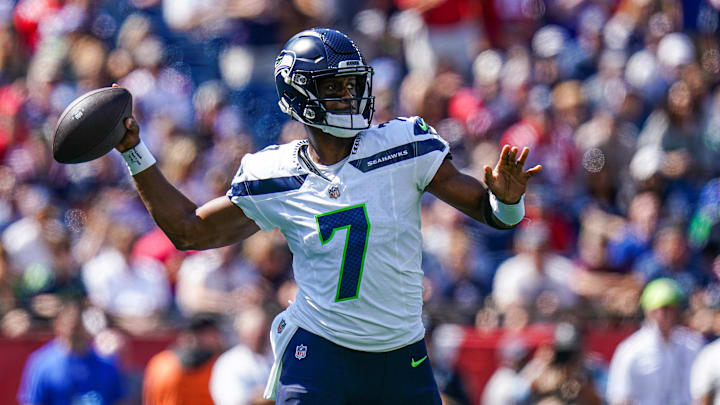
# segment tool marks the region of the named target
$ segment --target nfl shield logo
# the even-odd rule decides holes
[[[286,325],[286,323],[284,319],[281,319],[281,321],[278,326],[277,328],[277,332],[278,334],[282,332],[284,329]]]
[[[304,359],[306,357],[307,353],[307,346],[306,346],[302,344],[296,347],[295,357],[300,360]]]
[[[340,191],[338,186],[336,185],[331,185],[329,189],[328,190],[329,196],[334,199],[337,199],[340,195]]]

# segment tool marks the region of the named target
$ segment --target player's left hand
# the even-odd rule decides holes
[[[542,170],[542,165],[537,165],[524,172],[524,165],[529,154],[529,148],[525,147],[517,159],[518,148],[505,145],[502,149],[499,160],[494,169],[487,165],[484,166],[484,179],[490,190],[500,201],[506,204],[513,204],[517,203],[525,192],[529,179]]]

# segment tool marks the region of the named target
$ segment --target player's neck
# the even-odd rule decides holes
[[[316,163],[324,165],[331,165],[340,161],[349,155],[352,149],[355,137],[349,138],[341,138],[330,135],[316,128],[311,127],[307,127],[308,131],[309,150],[310,158]]]

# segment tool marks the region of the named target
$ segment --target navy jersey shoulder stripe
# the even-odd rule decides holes
[[[244,196],[259,195],[280,192],[292,191],[300,188],[304,182],[308,174],[303,175],[256,180],[250,180],[232,184],[231,192],[232,197],[239,196]]]
[[[421,156],[434,151],[441,151],[445,149],[445,145],[438,139],[427,139],[425,140],[413,142],[392,148],[365,158],[355,160],[348,162],[362,172],[366,172],[406,160]]]

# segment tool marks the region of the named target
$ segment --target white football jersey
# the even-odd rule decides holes
[[[425,336],[421,320],[422,294],[420,199],[449,151],[449,145],[420,118],[401,118],[363,131],[357,136],[350,156],[338,164],[320,171],[323,177],[307,166],[298,154],[308,141],[297,141],[278,146],[274,145],[244,157],[227,196],[265,231],[278,227],[283,233],[293,254],[294,276],[299,288],[295,301],[287,312],[300,327],[342,346],[357,350],[376,352],[388,351],[416,342]]]

